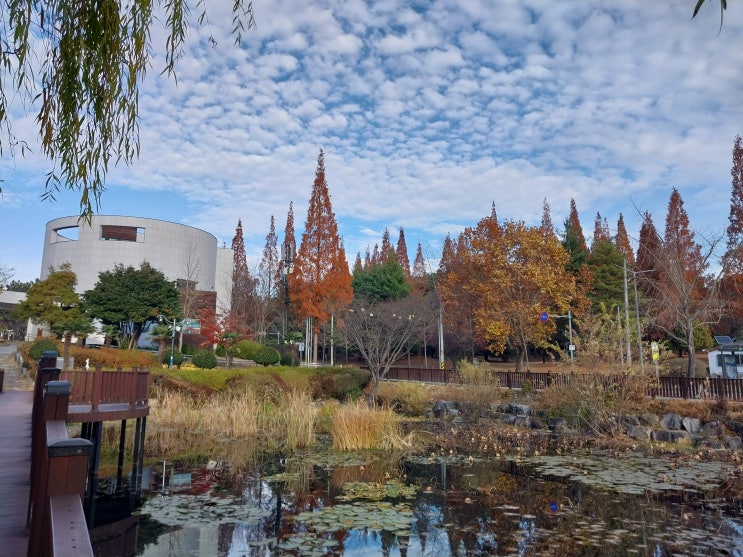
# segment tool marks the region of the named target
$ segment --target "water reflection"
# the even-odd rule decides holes
[[[355,556],[458,556],[505,555],[613,556],[730,555],[743,557],[743,524],[739,511],[714,490],[697,491],[693,497],[675,491],[672,495],[622,494],[569,479],[548,478],[534,467],[513,461],[462,462],[411,460],[402,463],[377,460],[339,464],[308,456],[300,459],[274,460],[238,474],[209,475],[198,469],[191,470],[193,485],[204,487],[206,479],[211,492],[162,497],[153,493],[142,520],[140,557],[268,557],[310,555]],[[415,498],[388,497],[384,489],[398,479],[417,488]],[[366,493],[343,497],[345,487],[360,482],[370,486]],[[187,504],[188,498],[206,497],[199,506]]]

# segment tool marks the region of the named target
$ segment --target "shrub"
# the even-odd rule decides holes
[[[252,360],[256,361],[255,358],[257,354],[261,349],[263,345],[253,340],[240,340],[235,347],[235,357],[242,359]]]
[[[36,341],[30,346],[29,353],[30,358],[38,362],[41,358],[44,352],[51,351],[59,353],[59,349],[57,343],[50,339],[39,339],[41,340]]]
[[[213,351],[208,349],[199,349],[195,351],[193,357],[192,362],[196,367],[204,369],[212,369],[216,367],[218,363],[217,358]]]
[[[173,352],[173,367],[179,367],[183,364],[184,358],[183,354],[179,350],[175,349]],[[164,351],[163,356],[163,364],[170,366],[170,360],[171,352],[169,348]]]
[[[276,364],[280,361],[280,356],[279,352],[275,349],[271,347],[267,346],[261,346],[255,355],[251,358],[258,364],[264,365],[264,366]]]
[[[385,387],[380,394],[383,401],[387,401],[394,410],[402,414],[409,416],[424,416],[431,407],[431,402],[429,390],[424,385],[412,382],[397,382],[393,384],[385,383]],[[391,384],[391,388],[386,386]]]
[[[291,354],[289,353],[281,354],[280,365],[288,367],[296,366],[297,365],[295,357]]]
[[[371,379],[370,371],[357,368],[348,368],[340,370],[333,368],[320,368],[311,380],[311,384],[313,392],[313,396],[318,399],[323,399],[334,398],[340,401],[353,400],[357,399],[360,395],[363,389],[367,386]]]

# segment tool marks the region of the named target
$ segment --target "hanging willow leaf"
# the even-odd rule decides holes
[[[0,16],[0,66],[9,76],[0,83],[0,153],[5,147],[12,156],[25,154],[27,143],[15,137],[9,112],[10,99],[35,109],[42,152],[52,163],[42,198],[53,200],[60,190],[80,191],[80,215],[88,220],[99,206],[111,160],[131,164],[139,153],[138,103],[140,83],[144,77],[153,47],[150,42],[153,25],[161,21],[153,11],[152,0],[82,0],[78,2],[62,2],[58,0],[7,0]],[[187,35],[191,3],[203,11],[198,22],[206,21],[205,0],[160,0],[159,6],[165,14],[164,18],[167,35],[164,46],[166,52],[164,73],[175,76],[175,67]],[[233,33],[239,41],[243,30],[254,26],[252,1],[233,0]]]

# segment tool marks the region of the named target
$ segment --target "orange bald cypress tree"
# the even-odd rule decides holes
[[[307,218],[299,249],[296,256],[294,271],[290,276],[290,298],[298,318],[310,318],[312,325],[312,347],[313,361],[317,363],[318,343],[318,334],[322,325],[329,321],[332,315],[337,315],[346,309],[353,299],[352,278],[348,265],[344,248],[333,211],[325,175],[324,152],[320,150],[314,184],[309,203]]]
[[[615,239],[615,244],[617,248],[631,266],[634,265],[634,254],[625,225],[622,214],[620,212],[617,224],[617,233]]]
[[[400,265],[405,273],[406,277],[410,277],[410,263],[406,243],[404,232],[404,230],[401,226],[399,230],[399,235],[398,239],[397,246],[395,253],[397,260]]]

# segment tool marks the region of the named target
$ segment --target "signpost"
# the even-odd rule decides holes
[[[659,380],[659,346],[657,342],[651,342],[651,349],[652,359],[655,365],[656,380]]]

